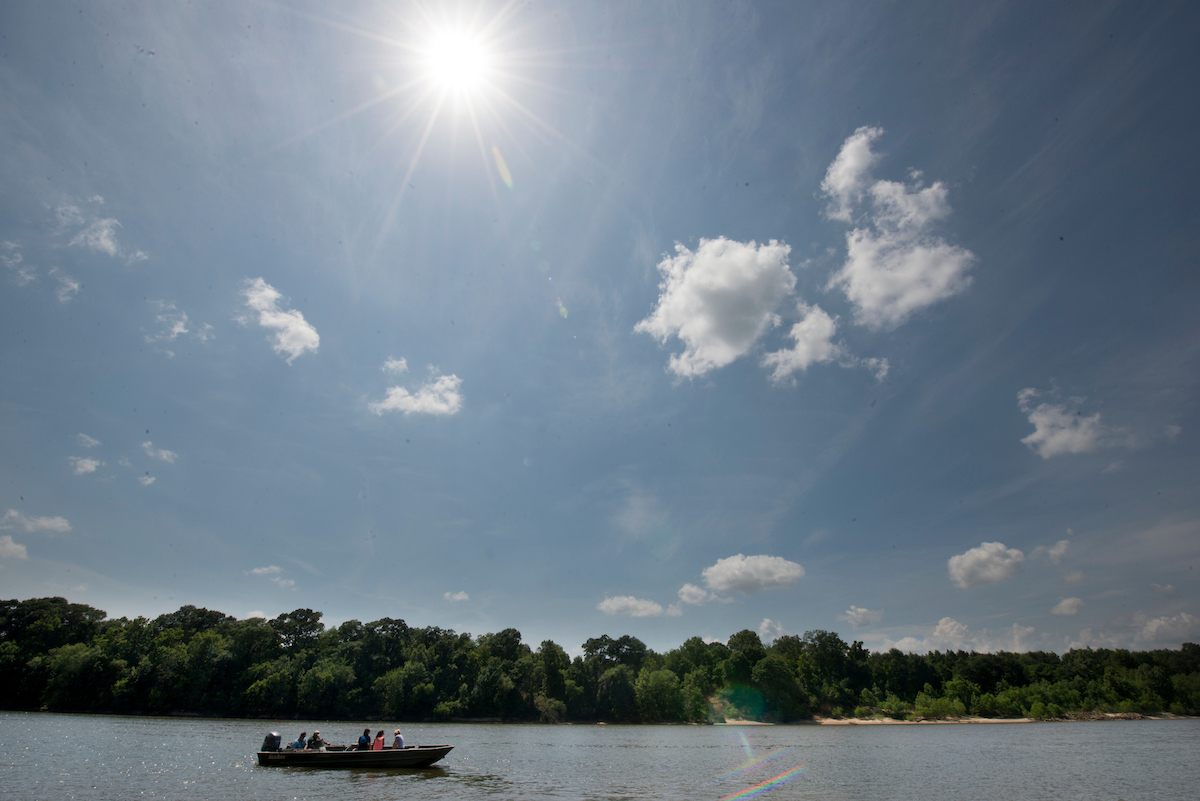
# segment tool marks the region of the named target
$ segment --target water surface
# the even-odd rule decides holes
[[[1200,721],[1133,721],[1015,725],[824,727],[810,725],[761,727],[401,724],[408,744],[450,742],[457,746],[437,768],[420,771],[325,771],[257,767],[254,754],[266,731],[275,728],[288,740],[315,727],[332,741],[353,741],[365,726],[390,731],[396,725],[56,715],[32,713],[0,713],[0,723],[10,745],[0,757],[0,799],[208,799],[377,801],[435,799],[719,799],[732,796],[771,799],[878,799],[1010,801],[1014,799],[1195,799],[1200,780]]]

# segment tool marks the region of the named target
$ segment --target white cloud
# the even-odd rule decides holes
[[[406,373],[409,369],[406,359],[403,357],[398,358],[388,357],[381,368],[383,372],[391,374],[398,375]]]
[[[811,364],[828,363],[842,356],[842,347],[833,341],[837,326],[836,320],[818,306],[810,306],[800,303],[797,309],[800,320],[792,326],[789,335],[793,343],[790,348],[768,353],[762,359],[762,365],[772,370],[771,380],[778,383],[798,372],[804,372]]]
[[[268,616],[261,610],[251,610],[245,614],[246,619],[264,619]]]
[[[600,611],[609,615],[624,615],[639,618],[659,616],[663,614],[663,607],[655,601],[637,598],[633,596],[614,596],[605,598],[595,607]]]
[[[777,621],[770,618],[765,618],[759,623],[758,632],[761,638],[765,643],[769,643],[786,633],[785,629],[782,624]]]
[[[35,268],[25,262],[20,243],[5,240],[0,243],[0,260],[10,273],[13,282],[20,286],[26,286],[37,280],[37,272]]]
[[[57,285],[55,291],[56,298],[59,302],[64,304],[69,302],[77,296],[81,288],[81,284],[74,278],[57,267],[51,267],[48,272],[50,276],[54,279]]]
[[[151,440],[142,442],[142,449],[148,457],[171,464],[175,463],[178,457],[176,452],[163,448],[156,448]]]
[[[27,558],[27,549],[25,545],[15,542],[10,535],[4,535],[0,537],[0,558],[6,558],[23,560]]]
[[[72,456],[67,458],[72,467],[73,471],[76,475],[83,475],[95,473],[99,467],[103,466],[104,462],[99,460],[86,457]]]
[[[949,616],[940,619],[925,637],[907,636],[895,642],[884,642],[882,650],[894,647],[902,651],[922,653],[934,650],[969,650],[984,653],[1029,651],[1032,645],[1031,639],[1036,632],[1035,628],[1017,623],[995,635],[990,630],[973,631],[965,624]]]
[[[69,533],[72,529],[70,522],[63,516],[30,516],[10,507],[0,519],[0,529],[20,529],[28,533],[40,532],[63,533]]]
[[[999,542],[985,542],[959,555],[952,556],[948,561],[948,572],[954,583],[964,589],[981,584],[998,582],[1007,579],[1013,575],[1024,558],[1023,552],[1018,549],[1010,548]]]
[[[125,260],[129,264],[144,261],[149,257],[143,250],[126,246],[120,241],[119,234],[122,225],[116,218],[100,216],[99,209],[104,205],[104,199],[96,194],[84,204],[64,203],[56,209],[59,230],[69,236],[68,245]]]
[[[1152,583],[1151,587],[1154,591],[1169,595],[1175,593],[1175,587],[1171,584],[1166,584]]]
[[[806,574],[802,565],[777,556],[763,555],[746,556],[740,553],[721,559],[703,570],[702,575],[708,587],[718,592],[724,592],[736,590],[751,592],[774,586],[781,586],[793,583]]]
[[[179,308],[173,303],[163,300],[156,299],[147,301],[155,310],[155,321],[158,327],[156,331],[145,335],[143,340],[149,344],[161,344],[174,342],[180,338],[190,335],[192,339],[204,343],[213,338],[213,327],[206,323],[194,327],[187,313]],[[165,354],[173,357],[175,352],[164,347]]]
[[[293,589],[296,585],[295,581],[283,575],[284,571],[279,565],[268,565],[250,569],[246,571],[248,575],[265,577],[277,586],[283,589]]]
[[[415,414],[425,414],[441,416],[455,415],[462,409],[463,399],[460,390],[462,379],[452,373],[448,375],[436,375],[413,392],[401,386],[393,386],[388,389],[383,400],[369,403],[369,410],[378,416],[386,412],[401,412],[406,415]]]
[[[81,432],[77,434],[77,442],[81,447],[88,448],[93,448],[98,446],[102,443],[99,440]]]
[[[1170,424],[1164,427],[1164,436],[1169,441],[1176,441],[1181,435],[1183,430],[1181,425],[1176,424]]]
[[[470,597],[468,593],[464,591],[459,591],[455,592],[446,592],[442,595],[444,599],[451,602],[465,602],[470,600]]]
[[[708,591],[701,587],[690,583],[686,583],[680,587],[677,593],[678,598],[685,604],[694,605],[698,605],[706,603],[714,598]]]
[[[845,140],[843,147],[828,169],[821,189],[831,199],[827,214],[831,219],[852,222],[858,209],[869,206],[864,225],[847,232],[847,260],[830,279],[827,287],[841,289],[855,308],[855,321],[871,329],[895,328],[918,311],[964,291],[971,281],[968,271],[976,257],[970,251],[948,243],[931,232],[932,225],[950,214],[947,187],[939,181],[925,187],[918,172],[911,172],[909,182],[873,181],[870,173],[879,158],[870,145],[884,133],[880,128],[861,128]]]
[[[1052,615],[1065,616],[1072,616],[1076,615],[1084,603],[1079,597],[1065,597],[1050,610]]]
[[[855,628],[867,625],[875,624],[881,621],[882,617],[882,610],[874,610],[867,608],[851,605],[840,617]]]
[[[1106,430],[1102,427],[1100,413],[1085,416],[1063,404],[1042,402],[1036,402],[1041,392],[1033,388],[1026,388],[1017,393],[1018,406],[1034,427],[1034,432],[1020,440],[1044,459],[1065,454],[1087,453],[1102,446]]]
[[[1047,553],[1052,564],[1059,564],[1066,554],[1070,544],[1069,540],[1064,539],[1058,541],[1048,549]]]
[[[156,477],[147,472],[138,478],[139,483],[143,486],[146,487],[153,485],[156,481]]]
[[[1177,645],[1185,641],[1195,642],[1200,639],[1200,619],[1187,612],[1182,612],[1172,616],[1163,616],[1150,619],[1145,621],[1137,635],[1139,641],[1149,644],[1158,644]]]
[[[862,201],[873,168],[881,157],[871,149],[871,144],[883,135],[883,128],[862,126],[846,139],[834,160],[828,167],[821,185],[822,192],[832,201],[826,212],[829,218],[850,223],[855,206]]]
[[[679,377],[694,378],[729,364],[749,352],[766,331],[780,321],[776,309],[795,287],[795,278],[788,266],[789,245],[773,240],[760,246],[753,241],[743,243],[720,237],[716,239],[701,239],[695,253],[677,242],[675,256],[666,257],[657,265],[662,277],[658,302],[652,314],[635,325],[634,331],[648,334],[664,344],[674,336],[684,344],[684,352],[670,355],[668,368]]]
[[[310,351],[315,353],[319,349],[320,338],[316,329],[306,321],[302,313],[294,309],[282,309],[279,304],[282,295],[262,278],[253,279],[246,279],[242,293],[247,307],[257,313],[257,321],[260,326],[274,332],[273,350],[284,357],[289,365],[297,358]]]

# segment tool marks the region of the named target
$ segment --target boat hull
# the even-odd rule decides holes
[[[375,751],[315,751],[301,750],[297,751],[257,752],[259,766],[272,767],[344,768],[421,768],[430,766],[442,759],[454,747],[450,745],[423,745],[397,749],[387,749]]]

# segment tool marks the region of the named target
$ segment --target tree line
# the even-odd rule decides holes
[[[736,718],[781,722],[803,720],[818,715],[927,719],[963,716],[1056,718],[1093,716],[1104,713],[1200,715],[1200,645],[1189,643],[1172,650],[1074,649],[1066,653],[872,652],[829,631],[816,630],[764,644],[757,633],[744,629],[722,644],[695,637],[660,655],[632,636],[590,638],[575,659],[550,639],[531,649],[514,628],[475,636],[435,627],[413,627],[394,617],[325,627],[321,613],[304,607],[269,619],[242,619],[189,605],[155,618],[108,619],[104,611],[57,597],[0,601],[0,707],[80,712],[320,719],[699,722]]]

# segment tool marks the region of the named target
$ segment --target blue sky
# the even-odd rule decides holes
[[[877,648],[1065,649],[1075,644],[1168,647],[1200,637],[1198,405],[1200,346],[1195,78],[1200,15],[1191,4],[515,4],[13,3],[0,8],[0,370],[0,597],[63,595],[119,615],[155,615],[190,602],[241,616],[315,607],[331,622],[389,616],[478,634],[514,626],[533,644],[550,637],[574,652],[585,637],[629,633],[660,649],[749,627],[769,637],[824,627]]]

